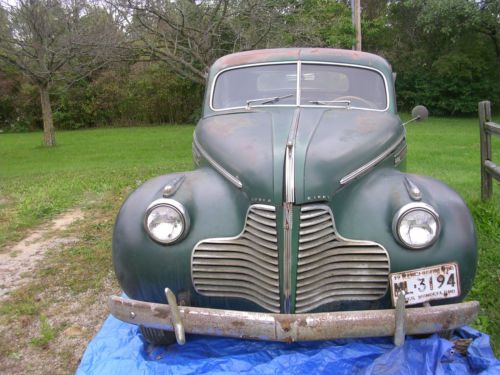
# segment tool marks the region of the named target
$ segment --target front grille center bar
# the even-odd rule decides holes
[[[283,312],[287,313],[291,313],[291,286],[292,262],[291,258],[292,238],[293,214],[293,203],[284,203],[284,242],[283,265],[283,293],[284,295]]]
[[[285,179],[284,193],[285,197],[283,206],[284,210],[283,221],[284,238],[283,261],[283,293],[284,297],[283,308],[284,313],[291,313],[291,296],[292,264],[292,246],[293,212],[293,204],[295,200],[295,188],[294,183],[295,181],[294,164],[295,144],[300,115],[300,109],[295,109],[292,125],[287,140],[285,155]]]

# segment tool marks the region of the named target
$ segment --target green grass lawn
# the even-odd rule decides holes
[[[145,180],[156,175],[192,168],[191,151],[191,138],[194,127],[186,125],[142,128],[127,128],[58,132],[57,137],[58,146],[52,149],[41,147],[42,133],[16,134],[0,134],[0,247],[8,241],[17,240],[23,236],[24,230],[51,217],[69,207],[82,204],[94,196],[107,192],[119,193],[123,190],[129,191]]]
[[[500,184],[494,181],[494,193],[492,199],[486,202],[480,201],[480,173],[479,136],[478,121],[474,119],[433,118],[422,124],[413,124],[408,126],[408,158],[407,167],[409,172],[432,176],[445,182],[457,191],[465,200],[473,215],[476,227],[479,252],[478,269],[472,290],[467,299],[478,299],[481,304],[481,312],[476,322],[475,327],[490,334],[498,357],[500,353],[500,198]],[[492,138],[493,161],[500,165],[500,137]]]
[[[45,221],[68,208],[76,206],[84,207],[96,197],[106,195],[117,206],[131,190],[152,176],[192,168],[191,153],[191,138],[194,127],[190,125],[108,129],[63,132],[57,132],[58,147],[51,149],[41,147],[42,133],[16,134],[0,134],[0,252],[5,245],[23,237],[30,228]],[[476,327],[491,334],[499,349],[500,274],[498,266],[500,258],[500,186],[495,182],[493,199],[488,202],[480,202],[479,145],[479,133],[476,119],[434,118],[424,123],[408,125],[408,171],[432,176],[449,184],[462,195],[473,213],[477,227],[480,256],[478,272],[470,298],[481,300],[482,308]],[[500,138],[493,141],[494,161],[500,164]]]

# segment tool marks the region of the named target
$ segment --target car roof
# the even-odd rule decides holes
[[[218,59],[213,65],[211,69],[211,75],[215,74],[219,71],[232,67],[250,64],[293,61],[312,61],[359,65],[372,67],[387,73],[391,72],[391,66],[386,60],[377,55],[365,52],[330,48],[280,48],[278,49],[266,49],[246,51],[227,55]]]

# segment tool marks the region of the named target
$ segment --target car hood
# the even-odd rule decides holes
[[[286,107],[276,107],[249,111],[245,111],[221,114],[200,120],[195,132],[195,141],[210,158],[232,175],[238,178],[251,201],[256,202],[280,204],[283,200],[285,152],[288,140],[293,139],[295,203],[300,203],[327,200],[341,187],[340,179],[377,157],[396,144],[405,135],[398,116],[385,112],[324,108],[298,108],[294,110]],[[295,135],[290,138],[290,132]]]

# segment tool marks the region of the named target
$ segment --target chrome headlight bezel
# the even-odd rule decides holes
[[[418,250],[427,248],[431,246],[436,242],[439,237],[441,229],[440,219],[439,215],[433,207],[428,204],[421,202],[413,202],[405,205],[399,209],[393,217],[392,226],[393,235],[398,242],[406,248]],[[407,242],[401,237],[399,229],[402,221],[406,215],[410,213],[416,211],[423,211],[433,217],[436,223],[436,229],[434,237],[428,242],[424,244],[420,245],[415,245]]]
[[[184,206],[179,202],[173,199],[164,198],[160,198],[150,204],[146,210],[144,217],[143,223],[145,231],[149,235],[151,239],[158,243],[166,245],[171,245],[176,243],[182,240],[186,236],[189,231],[190,221],[188,213]],[[177,237],[167,240],[159,238],[149,229],[148,222],[148,218],[152,211],[161,206],[166,206],[174,210],[178,213],[180,217],[182,222],[183,228],[181,232]]]

